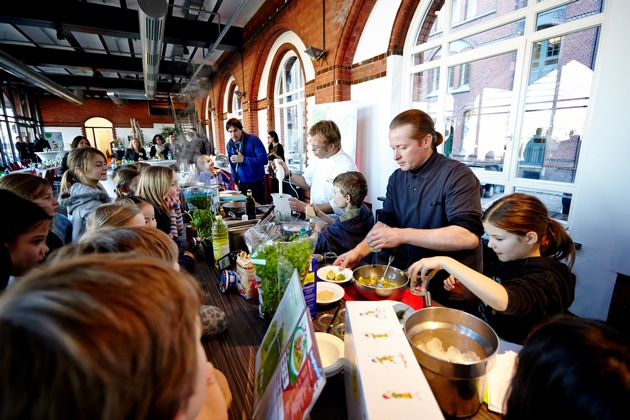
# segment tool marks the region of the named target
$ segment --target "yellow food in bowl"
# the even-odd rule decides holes
[[[366,286],[375,287],[379,285],[380,281],[380,277],[376,276],[371,276],[368,278],[364,278],[360,275],[357,280],[360,283]],[[390,279],[385,278],[382,283],[382,287],[378,287],[383,289],[400,287],[400,284]]]
[[[333,270],[329,270],[326,274],[326,279],[329,280],[335,280],[336,276],[336,274]]]
[[[333,299],[335,295],[334,291],[324,290],[317,293],[317,300],[322,301],[328,301]]]

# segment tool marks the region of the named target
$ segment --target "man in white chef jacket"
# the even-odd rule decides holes
[[[291,183],[305,189],[310,189],[310,202],[327,214],[342,215],[342,210],[335,206],[333,202],[333,180],[339,174],[351,171],[359,171],[353,159],[341,149],[341,136],[340,131],[336,123],[330,120],[324,120],[316,123],[310,128],[309,133],[312,152],[318,158],[310,162],[303,175],[290,173],[285,162],[280,162]],[[303,213],[307,204],[295,198],[289,198],[291,209]]]

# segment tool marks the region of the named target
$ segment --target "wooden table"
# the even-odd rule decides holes
[[[248,419],[252,418],[255,363],[255,356],[266,330],[266,325],[258,315],[257,299],[244,300],[235,290],[224,294],[219,291],[218,271],[202,263],[198,265],[195,275],[205,293],[204,303],[214,305],[224,310],[228,317],[228,326],[226,331],[217,337],[202,340],[208,359],[226,375],[234,399],[229,410],[229,419]],[[310,419],[347,419],[344,378],[343,372],[329,378],[311,413]],[[503,417],[488,411],[487,406],[483,403],[481,409],[472,419],[487,420],[497,420]],[[317,316],[327,313],[334,313],[339,305],[346,306],[343,298],[340,303],[323,308],[318,308]],[[315,331],[321,331],[318,325],[314,321]]]

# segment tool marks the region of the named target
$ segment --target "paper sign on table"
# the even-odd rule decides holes
[[[256,355],[254,402],[253,419],[304,419],[314,405],[326,382],[321,361],[315,341],[314,331],[311,320],[310,313],[307,309],[297,271],[295,270]]]

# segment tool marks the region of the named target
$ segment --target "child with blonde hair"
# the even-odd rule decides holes
[[[444,289],[458,293],[472,292],[480,301],[474,314],[488,323],[502,339],[521,344],[534,328],[559,314],[567,314],[574,299],[576,280],[571,270],[575,257],[575,249],[572,239],[558,222],[549,218],[547,207],[534,196],[518,193],[514,193],[503,197],[493,203],[483,214],[482,221],[489,240],[487,245],[497,256],[491,261],[484,261],[484,274],[480,273],[449,257],[441,256],[421,259],[410,266],[408,272],[413,284],[419,274],[424,282],[429,271],[436,269],[446,270],[451,276],[444,281]]]
[[[87,217],[95,208],[104,203],[110,202],[110,198],[100,182],[107,179],[107,165],[105,156],[100,150],[90,147],[81,147],[71,151],[68,156],[68,170],[64,173],[61,183],[60,198],[60,204],[66,207],[68,214],[73,225],[72,240],[76,241],[83,234]]]
[[[102,204],[93,210],[88,216],[86,223],[86,233],[91,232],[110,227],[118,227],[145,226],[144,216],[138,207],[132,204],[118,201],[113,203]]]
[[[179,179],[177,173],[170,168],[159,166],[152,166],[144,170],[141,174],[140,179],[138,184],[137,195],[145,199],[154,206],[157,228],[172,236],[184,240],[184,229],[179,196],[181,189],[178,183]]]
[[[221,190],[229,189],[232,180],[220,169],[215,167],[215,161],[208,155],[201,155],[197,160],[197,183],[201,183],[208,186],[218,185]]]
[[[156,222],[157,228],[168,234],[174,239],[178,246],[179,250],[179,261],[180,265],[190,272],[194,271],[195,260],[194,256],[187,248],[182,215],[179,197],[181,190],[178,183],[178,175],[174,170],[168,167],[156,166],[152,166],[142,171],[137,191],[137,195],[150,203],[154,209],[154,217]]]

